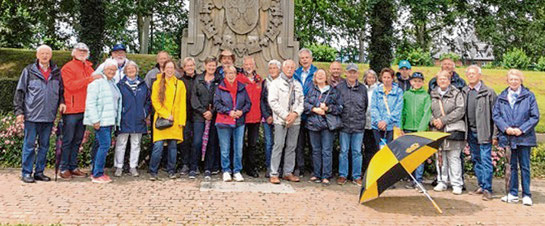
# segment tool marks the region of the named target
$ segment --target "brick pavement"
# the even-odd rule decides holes
[[[465,193],[459,197],[447,192],[430,192],[445,213],[442,215],[437,214],[430,202],[421,194],[416,191],[402,188],[404,182],[398,183],[397,189],[388,190],[380,198],[363,205],[358,204],[359,187],[351,184],[340,186],[333,184],[327,187],[309,182],[289,183],[296,193],[232,192],[223,192],[212,190],[200,190],[201,180],[190,180],[186,178],[168,181],[162,173],[163,181],[149,182],[145,174],[138,178],[126,176],[109,184],[101,185],[91,183],[89,179],[76,179],[70,182],[65,181],[30,184],[23,184],[19,179],[20,169],[0,169],[0,223],[50,224],[55,223],[70,225],[78,224],[199,224],[280,225],[286,224],[353,225],[373,224],[388,225],[504,225],[508,224],[525,225],[542,225],[545,218],[545,180],[533,180],[532,186],[535,206],[529,207],[518,204],[505,204],[498,199],[503,190],[502,180],[495,179],[494,188],[496,192],[496,199],[486,202],[479,197]],[[265,178],[246,180],[252,182],[265,184]],[[469,190],[473,190],[475,181],[467,178]],[[216,176],[213,181],[219,183],[220,177]],[[50,176],[54,172],[50,170],[45,173]]]

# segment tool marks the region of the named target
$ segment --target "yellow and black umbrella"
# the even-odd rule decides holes
[[[432,202],[439,212],[442,212],[431,198],[422,185],[415,180],[411,173],[420,165],[437,151],[443,141],[449,134],[440,132],[417,132],[404,135],[397,138],[383,147],[374,155],[370,162],[363,179],[363,184],[360,196],[360,203],[362,203],[376,198],[385,190],[403,178],[410,176],[416,183],[424,193]]]

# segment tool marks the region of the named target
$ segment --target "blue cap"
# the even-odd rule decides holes
[[[112,51],[116,51],[121,50],[126,51],[126,46],[123,44],[118,44],[114,45],[111,51],[114,52]]]
[[[411,69],[411,65],[409,61],[407,60],[401,60],[398,65],[399,70],[400,69],[404,67],[408,69]]]
[[[415,72],[411,75],[410,79],[420,78],[420,79],[424,80],[424,75],[420,72]]]

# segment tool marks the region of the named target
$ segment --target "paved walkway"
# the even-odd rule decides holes
[[[129,176],[114,179],[113,183],[101,185],[91,183],[89,179],[30,184],[23,184],[19,179],[20,169],[0,169],[0,223],[52,224],[57,223],[70,225],[75,224],[210,224],[269,225],[294,224],[347,225],[377,224],[384,225],[412,225],[416,224],[433,225],[505,225],[509,224],[524,225],[542,225],[545,219],[545,180],[534,180],[532,184],[535,206],[529,207],[518,204],[504,204],[498,198],[503,191],[503,184],[500,179],[495,180],[496,199],[486,202],[481,200],[480,196],[465,194],[456,196],[448,192],[430,192],[445,213],[441,215],[437,214],[430,202],[421,194],[413,190],[403,189],[404,182],[398,183],[397,188],[386,191],[380,198],[363,205],[358,204],[359,187],[351,184],[323,186],[309,182],[293,183],[285,183],[277,188],[266,183],[264,178],[254,179],[240,184],[223,184],[217,175],[210,183],[185,178],[174,180],[164,179],[166,175],[160,174],[162,181],[154,182],[147,180],[147,174],[135,179]],[[475,181],[469,178],[468,189],[473,190]],[[52,175],[53,171],[47,171],[46,175]]]

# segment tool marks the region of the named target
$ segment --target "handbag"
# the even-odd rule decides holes
[[[341,116],[330,114],[325,114],[326,123],[328,127],[329,130],[335,130],[339,129],[342,125],[342,121],[340,117]],[[326,96],[324,99],[324,103],[325,103],[328,97],[331,92],[331,89],[326,95]],[[318,102],[319,104],[319,101]]]
[[[155,124],[155,128],[159,130],[163,130],[169,128],[173,126],[173,120],[170,120],[159,116],[156,120]],[[174,97],[172,106],[171,113],[171,115],[174,108],[174,105],[176,97],[177,87],[177,82],[179,81],[176,81]]]

